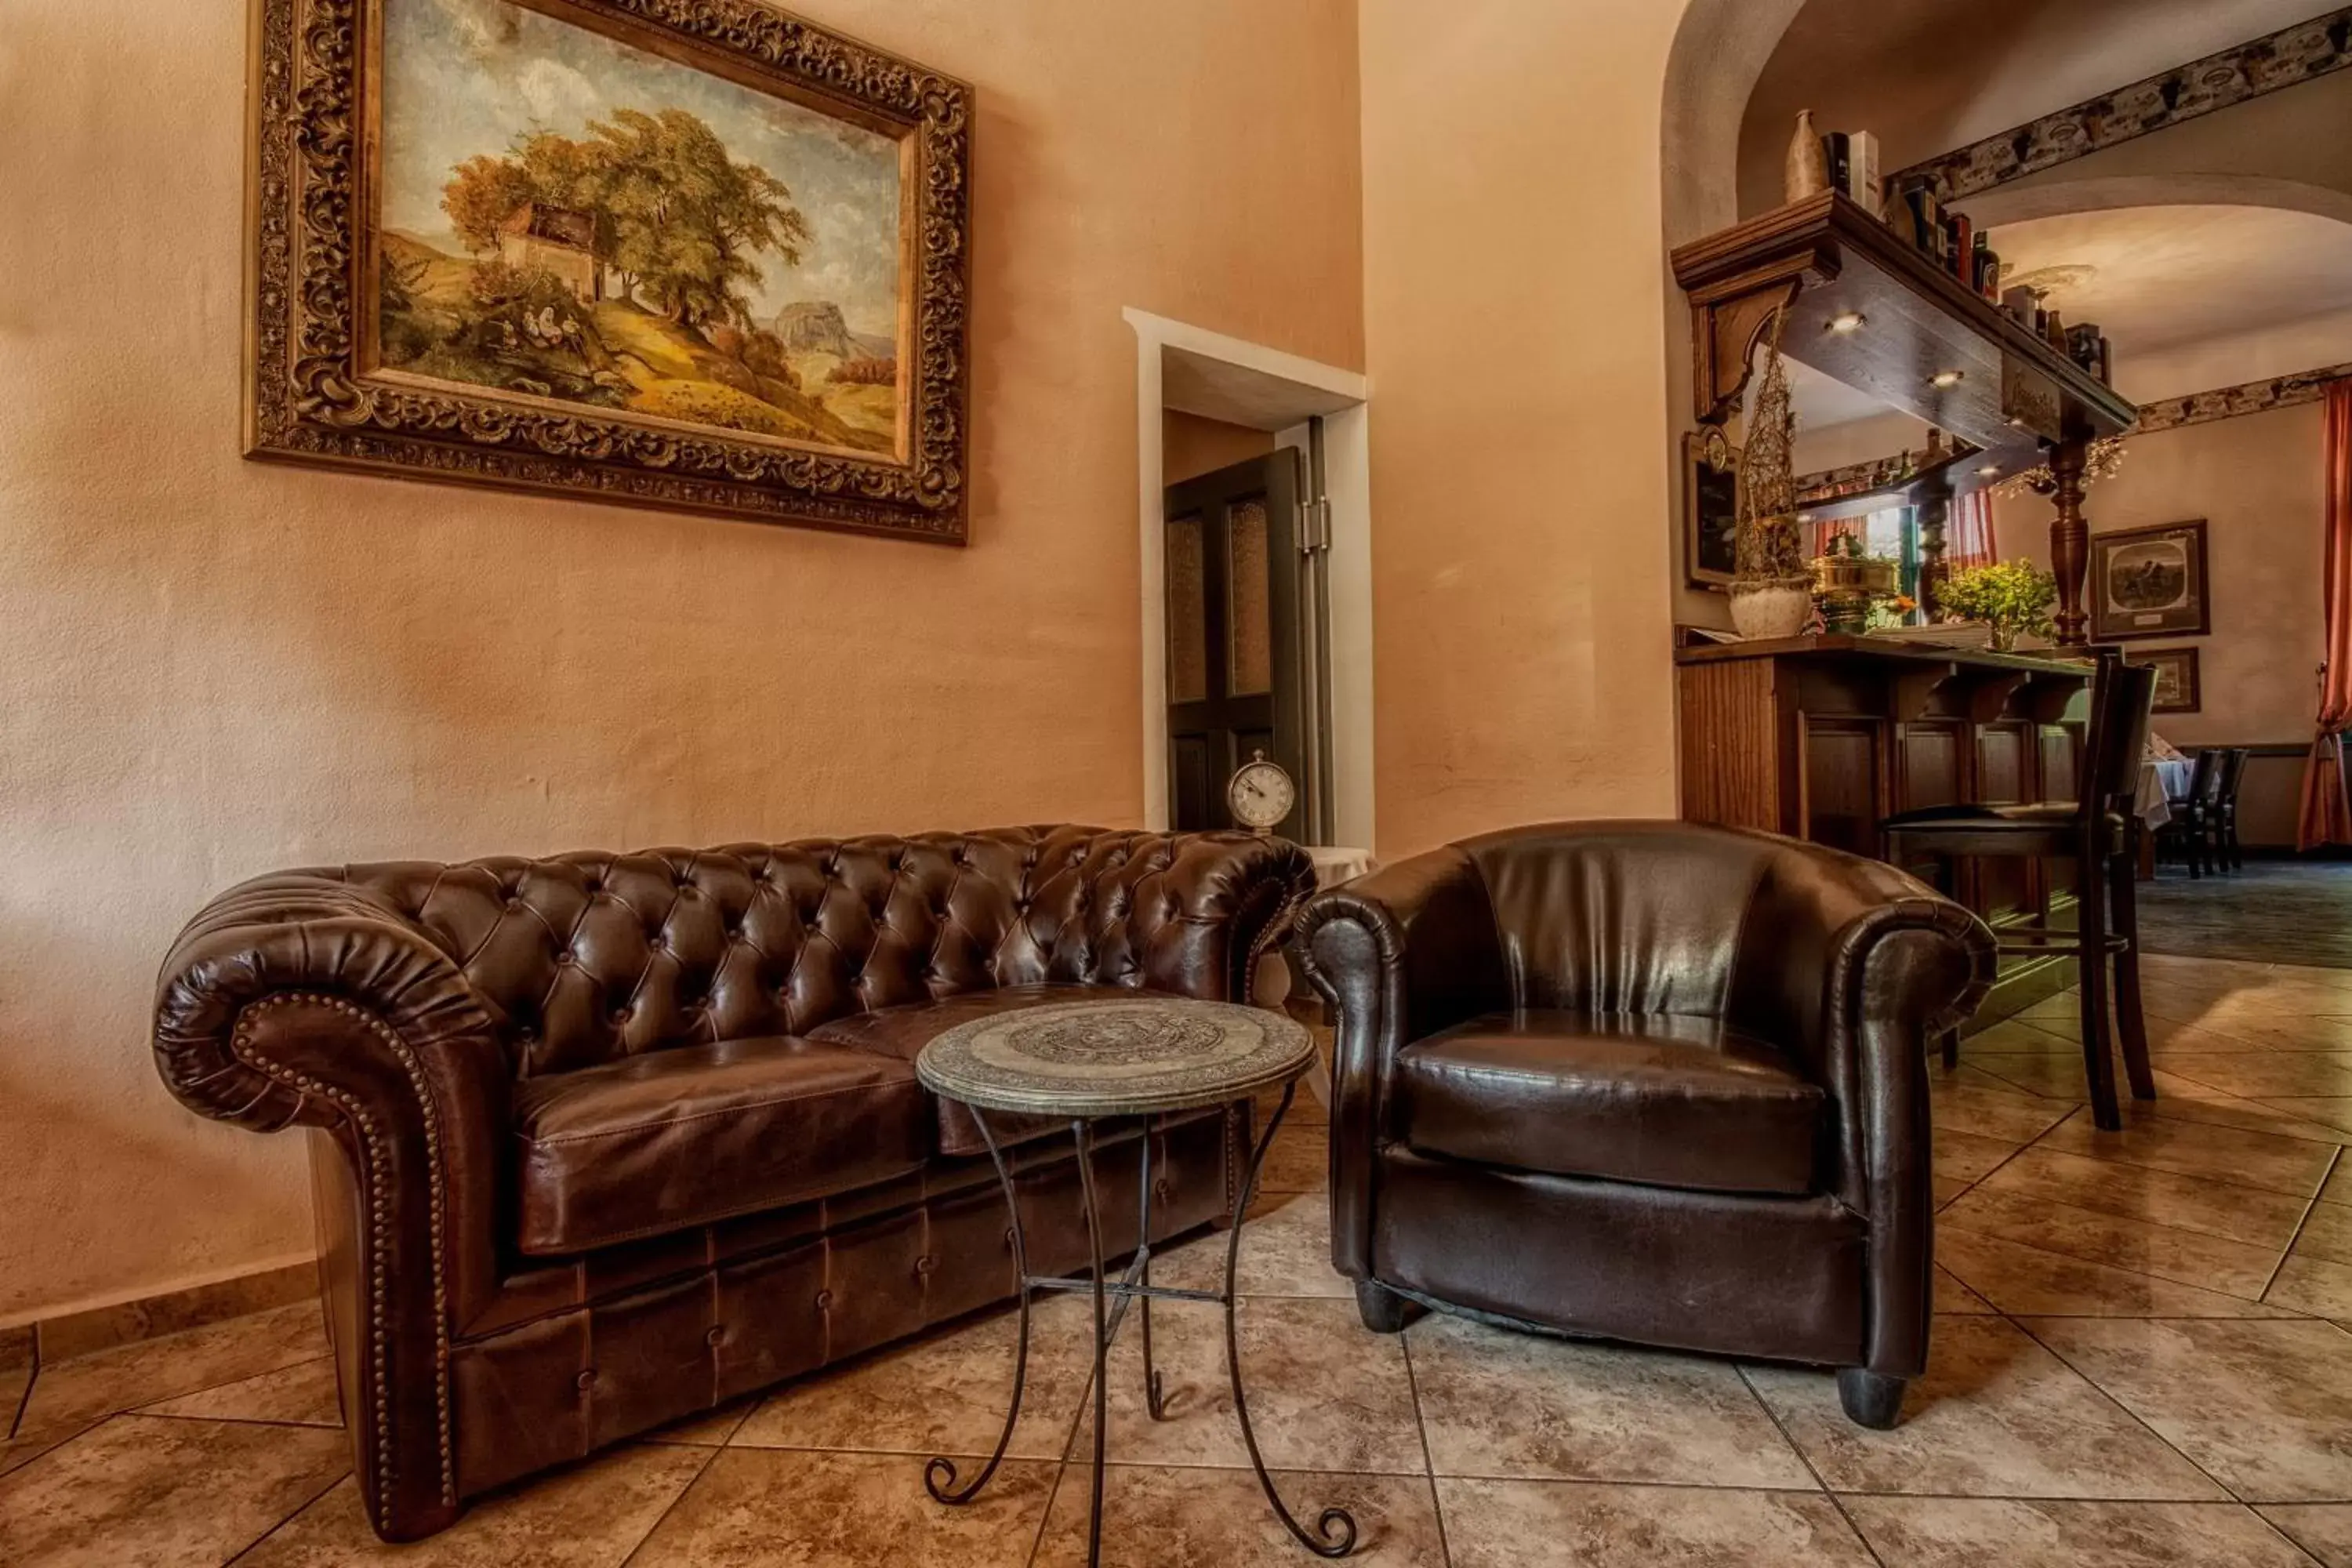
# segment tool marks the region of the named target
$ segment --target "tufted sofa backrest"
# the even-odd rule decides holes
[[[1236,922],[1209,916],[1240,872],[1234,835],[1175,835],[1066,826],[681,849],[350,866],[339,875],[425,931],[459,967],[499,1022],[520,1076],[579,1068],[679,1045],[806,1031],[833,1018],[981,989],[1054,982],[1142,985],[1222,997],[1249,956],[1226,951]],[[1279,879],[1255,885],[1280,896],[1290,891]],[[1239,927],[1260,931],[1274,911]]]

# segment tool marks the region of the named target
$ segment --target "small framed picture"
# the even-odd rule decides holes
[[[1711,426],[1685,436],[1685,466],[1684,493],[1684,550],[1686,582],[1693,587],[1726,587],[1734,578],[1736,568],[1739,453],[1719,427]]]
[[[2095,642],[2111,643],[2154,637],[2208,635],[2211,630],[2205,520],[2194,520],[2164,526],[2093,534],[2090,540],[2091,639]]]
[[[2158,673],[2151,711],[2157,714],[2195,712],[2200,710],[2199,650],[2195,646],[2167,648],[2140,650],[2130,656],[2128,662],[2153,667]]]

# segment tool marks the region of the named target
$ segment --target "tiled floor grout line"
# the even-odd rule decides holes
[[[2043,1341],[2016,1316],[2004,1312],[2002,1318],[2079,1379],[2151,1436],[2218,1487],[2229,1500],[2251,1510],[2252,1506],[2236,1490],[2159,1432],[2120,1398],[2105,1388],[2091,1374],[2076,1365],[2055,1347]],[[2109,1321],[2147,1321],[2137,1319]]]
[[[2252,1306],[2266,1305],[2257,1298],[2244,1297],[2207,1285],[2195,1285],[2124,1265],[2087,1258],[2035,1243],[2000,1234],[1956,1227],[1961,1234],[1977,1236],[2009,1246],[2032,1251],[2076,1265],[2100,1268],[2180,1289],[2192,1290]],[[2126,1318],[2135,1321],[2224,1321],[2266,1320],[2177,1313],[2161,1315],[2143,1314],[2032,1312],[2025,1315],[2039,1317],[2100,1318]],[[1965,1285],[1969,1281],[1948,1265],[1943,1266]],[[1971,1284],[1969,1288],[1983,1298],[1984,1290]]]
[[[2345,1150],[2341,1145],[2321,1175],[2311,1197],[2306,1201],[2295,1225],[2263,1285],[2262,1293],[2256,1300],[2267,1305],[2267,1297],[2286,1263],[2337,1170],[2343,1167]]]
[[[306,1512],[352,1476],[352,1471],[347,1468],[338,1473],[320,1489],[307,1498],[251,1541],[223,1560],[222,1568],[227,1568],[247,1556],[292,1521]]]
[[[1445,1527],[1444,1504],[1437,1487],[1433,1454],[1418,1393],[1417,1375],[1413,1366],[1410,1336],[1408,1331],[1398,1336],[1404,1361],[1416,1434],[1423,1455],[1424,1469],[1441,1549],[1441,1562],[1448,1568],[1452,1568],[1451,1552]]]
[[[9,1411],[9,1420],[5,1432],[0,1434],[0,1441],[12,1441],[23,1421],[25,1412],[29,1406],[33,1388],[39,1379],[40,1370],[37,1350],[35,1359],[29,1369],[26,1384]]]
[[[1733,1367],[1743,1386],[1789,1448],[1804,1467],[1822,1494],[1827,1499],[1874,1563],[1885,1568],[1885,1563],[1874,1544],[1854,1520],[1835,1490],[1830,1487],[1801,1446],[1797,1443],[1769,1402],[1765,1400],[1749,1377],[1747,1367],[1734,1361]]]
[[[2013,1194],[2038,1204],[2091,1216],[2100,1220],[2209,1241],[2220,1241],[2243,1247],[2254,1247],[2258,1245],[2232,1237],[2221,1236],[2212,1232],[2201,1231],[2137,1215],[2121,1215],[2063,1199],[2033,1192]],[[2126,1272],[2140,1272],[2154,1279],[2257,1303],[2261,1303],[2262,1296],[2244,1297],[2213,1285],[2178,1280],[2146,1270],[2136,1270],[2090,1258],[2076,1258],[2082,1262],[2094,1263],[2100,1267],[2120,1268]],[[2035,1243],[2022,1241],[1999,1232],[1988,1230],[1973,1230],[1963,1224],[1956,1227],[1967,1234],[1978,1235],[2015,1246],[2038,1247]],[[2294,1236],[2299,1234],[2302,1225],[2318,1200],[2315,1197],[2307,1203],[2303,1215],[2285,1246],[2291,1247]],[[2283,1249],[2279,1260],[2272,1267],[2272,1279],[2285,1257]],[[2263,1289],[2266,1292],[2272,1280],[2266,1278]],[[1955,1196],[1953,1203],[1967,1195],[1965,1192]],[[2037,1247],[2045,1251],[2054,1251],[2053,1247]],[[1969,1191],[1973,1191],[1976,1184],[1972,1184]],[[1939,1218],[1944,1211],[1938,1210]]]
[[[693,1475],[663,1509],[632,1547],[621,1563],[620,1568],[628,1568],[663,1524],[699,1483],[715,1463],[717,1458],[726,1451],[726,1445],[722,1444],[709,1449]]]
[[[2327,1564],[2309,1549],[2305,1547],[2265,1514],[2260,1505],[2242,1505],[2267,1530],[2291,1550],[2301,1555],[2305,1562],[2314,1564],[2315,1568],[2329,1568]]]

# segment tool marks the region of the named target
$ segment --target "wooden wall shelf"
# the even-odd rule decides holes
[[[2088,561],[2087,529],[2080,514],[2082,462],[2089,441],[2127,430],[2137,415],[2135,405],[1994,303],[1981,297],[1852,199],[1833,190],[1777,209],[1673,250],[1671,266],[1693,311],[1694,414],[1705,425],[1725,422],[1749,377],[1753,352],[1783,310],[1782,353],[1982,449],[1971,466],[1996,468],[2002,477],[2048,462],[2056,479],[2052,563],[2059,584],[2058,639],[2064,646],[2084,642],[2083,582]],[[1858,327],[1840,332],[1831,323],[1848,313],[1861,318]]]
[[[1830,192],[1779,208],[1674,250],[1672,268],[1693,304],[1696,370],[1695,413],[1702,423],[1721,423],[1748,379],[1750,356],[1778,308],[1792,307],[1780,345],[1786,355],[1993,453],[2018,455],[2053,442],[2121,433],[2136,416],[2135,405],[2041,339],[2011,314],[1970,289],[1863,207],[1840,193]],[[1864,325],[1849,332],[1834,332],[1828,323],[1846,311],[1861,314]],[[1948,370],[1962,373],[1958,384],[1938,389],[1932,378]]]

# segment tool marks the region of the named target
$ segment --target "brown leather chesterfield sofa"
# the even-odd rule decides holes
[[[1868,1426],[1894,1425],[1906,1382],[1924,1369],[1933,1296],[1927,1043],[1974,1009],[1992,974],[1993,940],[1976,917],[1888,866],[1770,835],[1686,825],[1619,822],[1534,826],[1477,837],[1397,864],[1309,900],[1298,924],[1304,968],[1339,1016],[1330,1142],[1333,1262],[1353,1279],[1366,1325],[1393,1332],[1418,1305],[1444,1306],[1518,1326],[1664,1346],[1835,1365],[1847,1415]]]
[[[1141,987],[1212,999],[1246,997],[1252,963],[1314,882],[1307,856],[1277,839],[1037,827],[967,834],[312,869],[264,877],[222,894],[186,928],[162,970],[153,1048],[163,1080],[190,1109],[257,1131],[309,1126],[327,1316],[368,1514],[386,1540],[421,1538],[451,1523],[465,1500],[524,1475],[1011,1296],[1014,1279],[1002,1190],[970,1113],[919,1087],[911,1059],[943,1027],[985,1013]],[[1133,1247],[1141,1137],[1153,1139],[1155,1238],[1223,1217],[1248,1137],[1247,1106],[1129,1126],[1098,1146],[1108,1240]],[[1010,1129],[1034,1270],[1074,1271],[1087,1251],[1068,1140],[1030,1143],[1060,1123]]]

